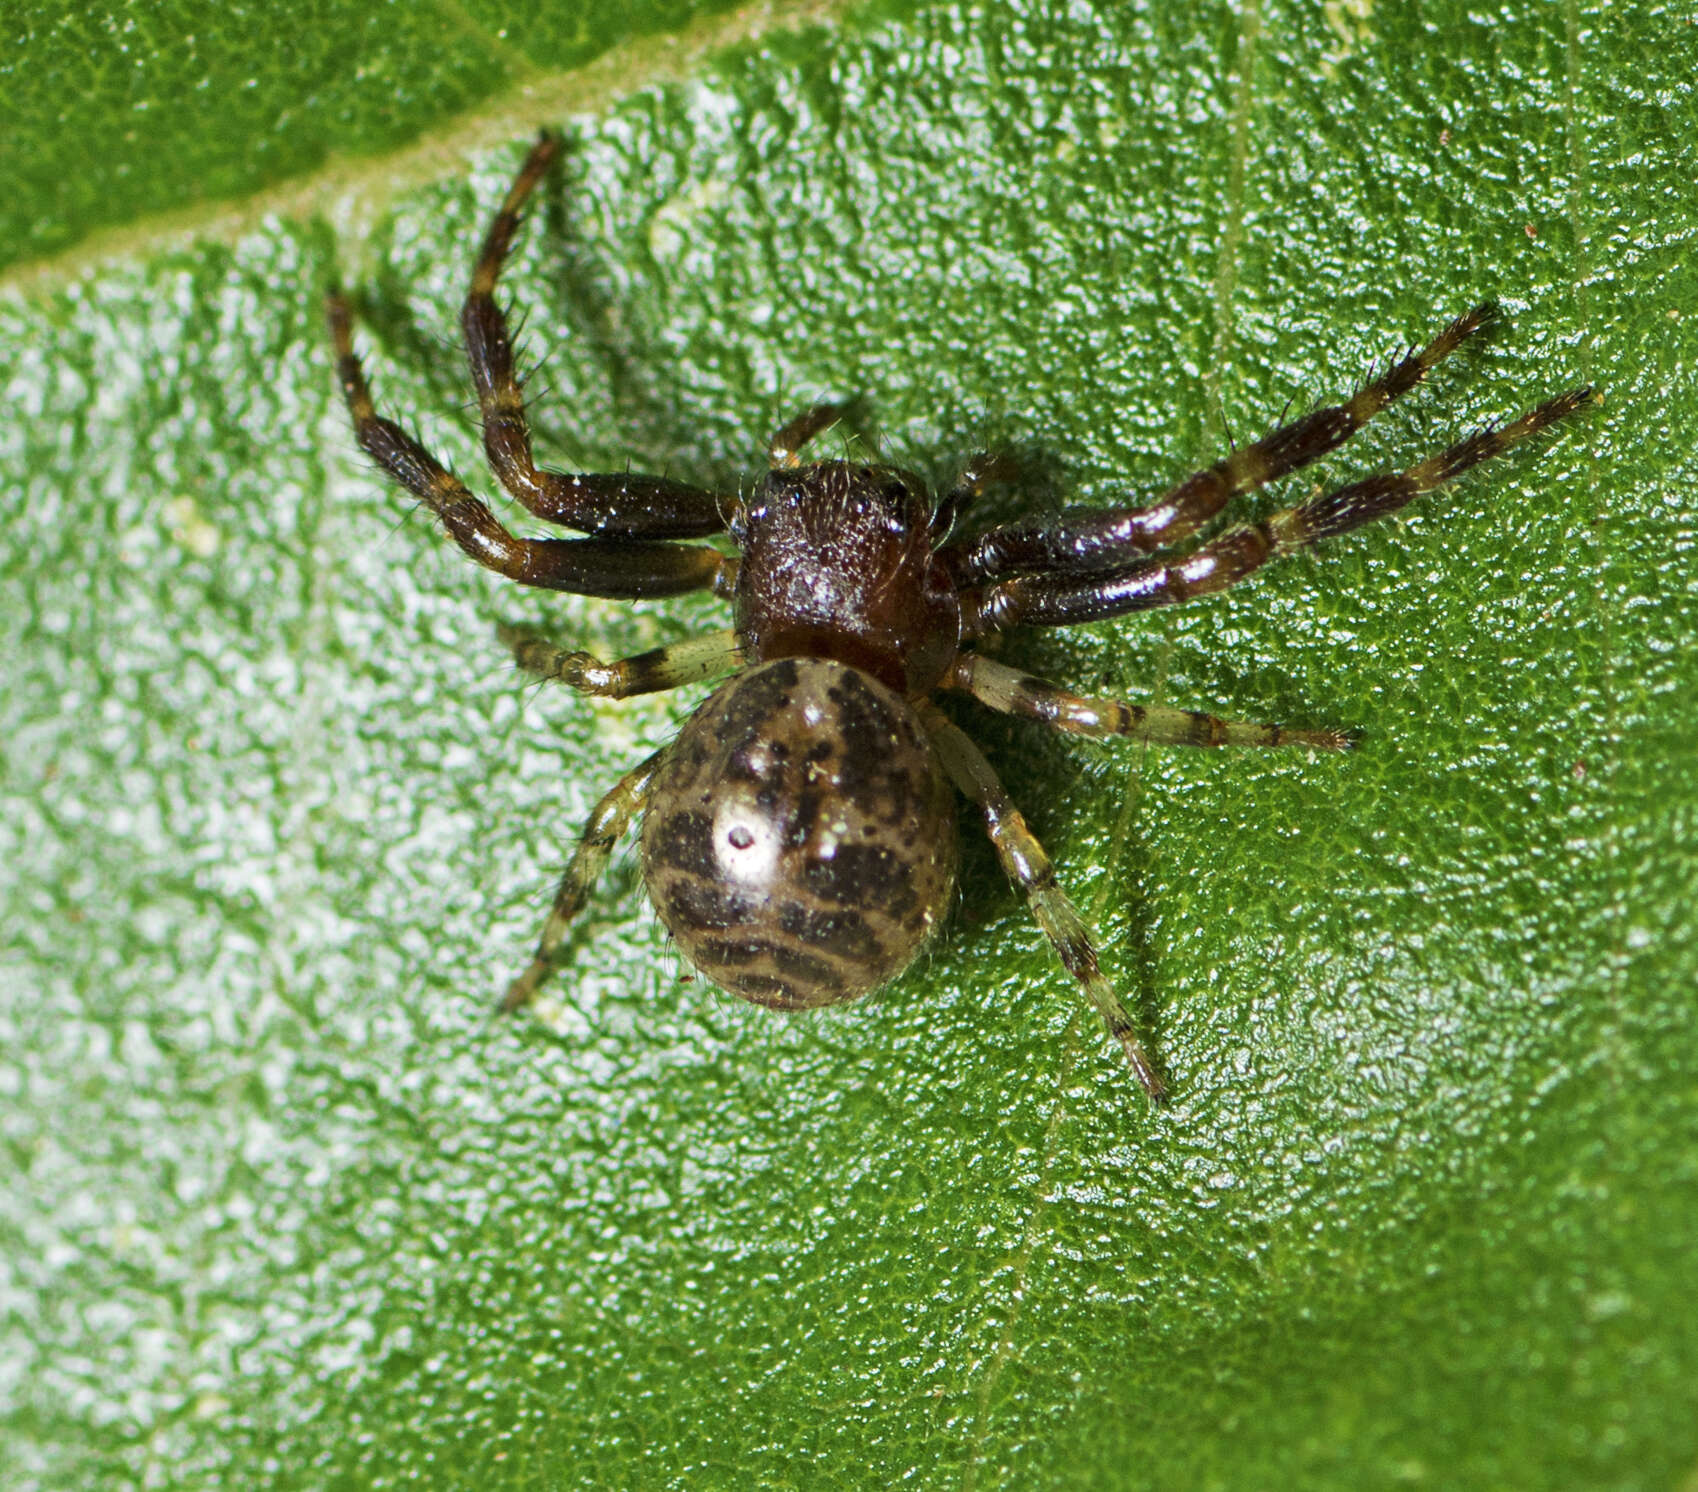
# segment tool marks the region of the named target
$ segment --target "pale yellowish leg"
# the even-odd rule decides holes
[[[641,809],[654,775],[666,753],[663,748],[629,772],[596,805],[561,882],[536,951],[528,966],[509,986],[499,1006],[500,1013],[509,1013],[529,1003],[560,961],[569,926],[581,910],[589,892],[604,870],[614,847]]]
[[[731,671],[742,664],[742,644],[734,630],[717,631],[610,663],[603,662],[588,653],[563,649],[519,628],[504,624],[497,629],[502,641],[510,647],[519,666],[538,677],[559,681],[584,694],[617,698],[665,690]]]
[[[1204,747],[1234,746],[1257,747],[1303,746],[1325,750],[1346,750],[1353,744],[1347,736],[1334,730],[1311,730],[1227,720],[1201,712],[1132,704],[1115,699],[1080,696],[1020,670],[976,654],[960,655],[947,681],[950,687],[963,690],[996,711],[1042,721],[1059,730],[1093,737],[1124,736],[1150,743]]]
[[[1128,1010],[1101,970],[1098,954],[1087,927],[1058,883],[1049,858],[1004,789],[988,761],[967,736],[930,705],[924,705],[921,715],[946,770],[960,791],[978,807],[1004,870],[1026,896],[1033,914],[1054,945],[1065,967],[1078,981],[1125,1052],[1139,1082],[1154,1100],[1166,1096],[1166,1087],[1137,1036]]]

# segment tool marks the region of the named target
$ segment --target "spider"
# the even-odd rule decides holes
[[[981,455],[935,500],[915,474],[889,465],[802,460],[805,445],[840,418],[838,405],[813,406],[771,438],[769,472],[755,490],[734,498],[654,475],[561,473],[536,467],[512,342],[494,292],[527,200],[561,149],[547,132],[532,147],[483,241],[461,317],[490,466],[501,485],[536,517],[590,537],[519,538],[417,441],[377,412],[352,341],[348,302],[333,290],[326,303],[340,379],[360,445],[391,478],[419,498],[472,560],[524,585],[608,598],[657,598],[706,588],[734,605],[734,627],[610,663],[507,627],[500,630],[521,669],[592,695],[621,698],[730,674],[666,746],[626,773],[595,807],[562,880],[533,958],[506,990],[502,1010],[524,1006],[565,957],[565,936],[623,833],[640,813],[642,871],[655,908],[686,960],[715,985],[763,1006],[795,1010],[854,1000],[903,972],[934,934],[953,897],[957,852],[955,790],[975,806],[1001,863],[1152,1097],[1164,1096],[1163,1083],[1050,861],[983,754],[933,700],[946,690],[1071,733],[1170,745],[1349,748],[1345,733],[1223,720],[1209,714],[1078,695],[987,656],[980,645],[1016,625],[1063,627],[1210,596],[1247,577],[1263,563],[1381,518],[1594,402],[1591,389],[1574,389],[1400,471],[1382,472],[1208,538],[1173,558],[1154,554],[1195,536],[1230,502],[1331,452],[1489,322],[1494,308],[1479,305],[1341,403],[1302,415],[1141,506],[1083,509],[958,535],[966,512],[999,470]],[[727,531],[736,554],[690,542]]]

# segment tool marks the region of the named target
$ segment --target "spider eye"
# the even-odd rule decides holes
[[[901,533],[923,521],[926,506],[924,484],[910,474],[893,471],[886,475],[879,489],[880,506],[883,510],[886,528],[893,533]]]

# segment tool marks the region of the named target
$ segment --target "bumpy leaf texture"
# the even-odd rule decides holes
[[[319,304],[334,276],[354,290],[379,397],[486,491],[454,323],[473,246],[525,144],[480,142],[614,38],[599,10],[503,18],[490,7],[133,7],[102,23],[28,19],[9,58],[3,237],[0,609],[0,1121],[7,1173],[0,1213],[0,1478],[10,1487],[1337,1487],[1676,1487],[1698,1468],[1698,1060],[1694,1060],[1698,353],[1698,30],[1673,7],[998,3],[788,16],[663,86],[645,87],[689,9],[656,7],[602,102],[563,119],[573,143],[512,263],[543,444],[556,462],[736,483],[784,415],[820,396],[859,396],[887,454],[943,478],[981,446],[1023,451],[1042,504],[1146,495],[1298,403],[1323,399],[1484,296],[1502,297],[1509,324],[1321,467],[1243,505],[1250,512],[1416,455],[1579,382],[1606,392],[1597,414],[1381,524],[1184,609],[1012,642],[1008,656],[1077,687],[1362,733],[1351,757],[1203,753],[1068,742],[960,707],[1054,853],[1174,1082],[1175,1102],[1152,1112],[966,820],[962,903],[924,964],[858,1007],[785,1020],[682,977],[622,853],[538,1018],[491,1022],[590,803],[703,693],[603,704],[525,685],[493,636],[507,618],[611,656],[720,624],[710,600],[630,606],[520,592],[475,570],[360,461],[335,394]],[[284,179],[285,209],[166,236],[191,204]],[[388,167],[425,125],[440,132],[430,180],[393,190]]]

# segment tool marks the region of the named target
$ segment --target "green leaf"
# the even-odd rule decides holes
[[[22,0],[6,16],[7,51],[0,58],[0,266],[62,249],[98,228],[120,230],[144,214],[193,213],[323,167],[332,157],[394,150],[475,105],[487,111],[536,109],[591,62],[613,51],[620,73],[655,64],[666,50],[690,52],[690,21],[732,9],[730,0],[576,0],[571,6],[446,0],[433,4],[333,0],[265,6],[205,0],[135,3],[114,11]],[[478,126],[463,116],[455,122],[461,137]]]
[[[119,136],[110,89],[75,138],[35,107],[43,174],[20,180],[6,242],[26,254],[106,221],[130,246],[17,279],[0,301],[0,1481],[11,1487],[1675,1487],[1698,1466],[1697,28],[1637,8],[904,6],[766,34],[688,78],[567,119],[540,116],[400,193],[373,228],[334,182],[291,182],[296,212],[163,245],[157,215],[185,191],[247,191],[326,154],[399,148],[510,78],[470,46],[494,22],[462,9],[401,11],[387,41],[390,72],[343,59],[301,151],[254,173],[298,80],[139,136],[109,218],[66,195],[62,161]],[[621,771],[666,740],[703,690],[616,705],[536,690],[514,676],[493,629],[519,619],[615,656],[722,622],[707,599],[629,606],[518,591],[470,566],[357,457],[322,330],[321,296],[339,276],[362,307],[362,343],[382,402],[487,492],[454,335],[464,281],[532,124],[567,123],[573,145],[509,272],[549,459],[586,468],[664,469],[706,482],[757,471],[765,437],[822,396],[861,396],[891,458],[944,479],[985,445],[1030,457],[1036,502],[1143,496],[1491,294],[1510,322],[1311,474],[1242,506],[1262,514],[1321,484],[1404,463],[1568,387],[1595,383],[1606,403],[1588,419],[1224,597],[1086,629],[1027,635],[1007,655],[1062,682],[1247,717],[1360,730],[1349,757],[1213,754],[1069,742],[962,705],[1098,931],[1177,1094],[1154,1111],[963,816],[964,893],[920,967],[856,1007],[787,1020],[681,977],[625,852],[596,897],[564,975],[538,1018],[494,1023],[494,994],[526,955],[578,825]],[[201,24],[180,6],[128,51],[26,30],[10,76],[39,80],[81,47],[97,74],[129,61],[188,91],[183,37]],[[568,96],[565,41],[511,43]]]

